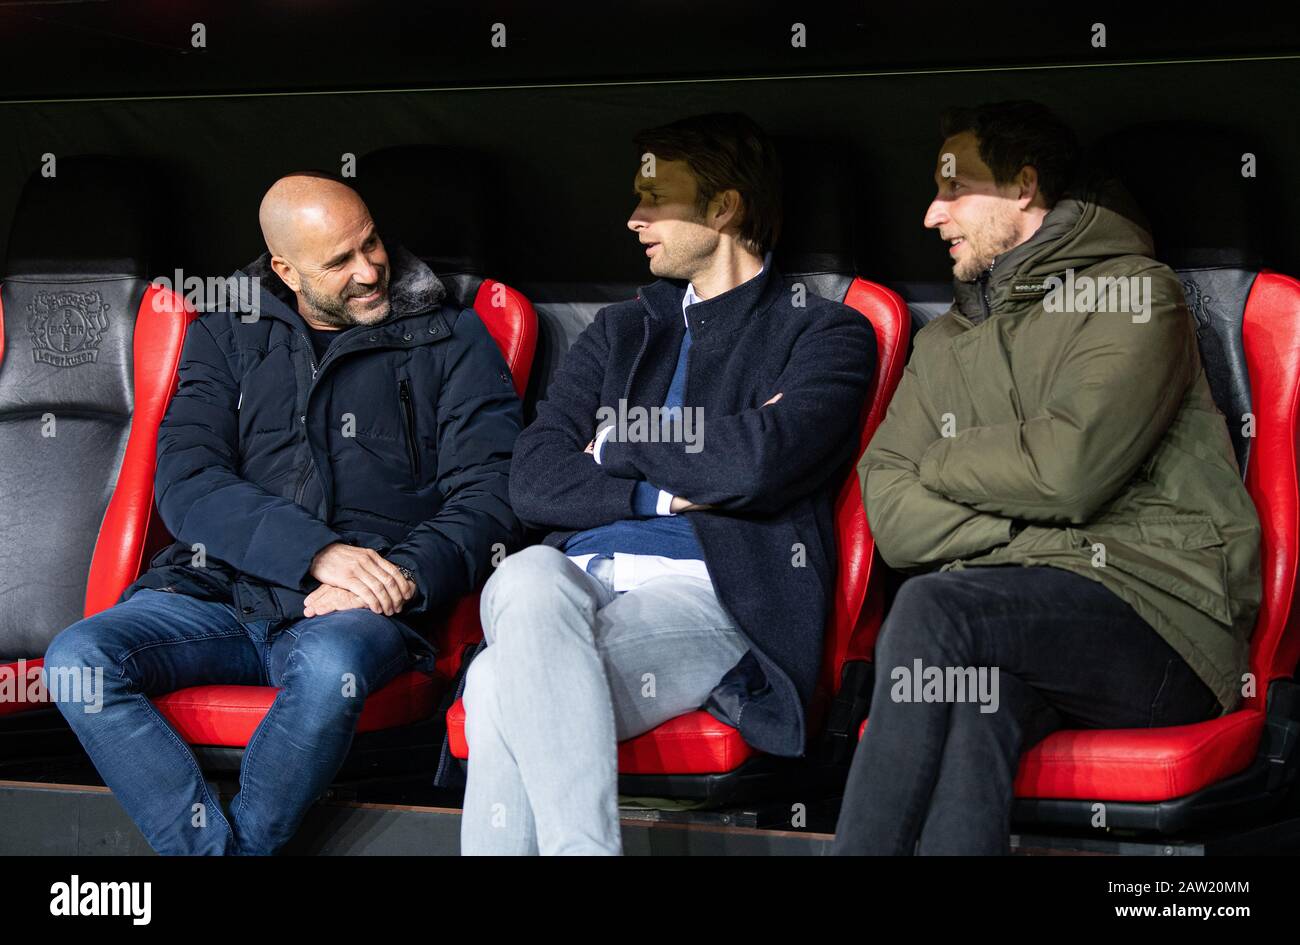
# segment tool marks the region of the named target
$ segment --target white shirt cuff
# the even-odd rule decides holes
[[[601,464],[601,450],[605,441],[615,428],[612,424],[602,429],[596,436],[593,448],[593,454],[594,460],[597,464]]]
[[[666,515],[676,515],[677,513],[671,511],[671,504],[674,497],[671,493],[661,489],[659,493],[656,510],[656,514],[661,516]]]

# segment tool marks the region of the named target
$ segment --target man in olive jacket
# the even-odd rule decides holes
[[[1002,103],[949,113],[936,174],[938,193],[924,219],[948,244],[956,278],[954,307],[924,327],[886,417],[859,464],[868,519],[884,560],[897,570],[926,573],[903,582],[876,649],[877,680],[867,730],[854,759],[835,843],[839,853],[989,853],[1007,850],[1013,781],[1020,755],[1056,728],[1161,726],[1194,723],[1233,709],[1239,700],[1260,592],[1257,515],[1240,477],[1224,418],[1215,407],[1200,360],[1194,327],[1176,274],[1154,260],[1150,235],[1117,183],[1075,172],[1074,136],[1047,111],[1034,103]]]

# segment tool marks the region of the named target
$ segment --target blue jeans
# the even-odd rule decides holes
[[[70,671],[89,681],[102,670],[102,690],[89,697],[66,686],[50,695],[74,730],[104,780],[155,851],[162,854],[272,854],[292,837],[309,807],[327,787],[346,756],[365,698],[412,664],[397,621],[361,608],[296,621],[277,632],[264,621],[242,623],[231,605],[146,589],[108,610],[72,625],[53,640],[44,659],[48,679]],[[229,820],[207,786],[193,753],[148,698],[187,687],[210,684],[277,686],[281,690],[246,746],[236,796],[231,800]]]
[[[487,648],[470,664],[464,696],[469,760],[461,837],[462,854],[620,854],[617,744],[703,705],[719,681],[748,651],[748,644],[706,578],[662,575],[624,592],[613,591],[613,558],[597,554],[585,572],[556,548],[536,544],[506,558],[485,585],[480,604]]]

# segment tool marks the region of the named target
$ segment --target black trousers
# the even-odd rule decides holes
[[[1003,566],[924,574],[904,581],[886,619],[875,651],[876,681],[866,732],[853,759],[832,853],[839,854],[1000,854],[1008,852],[1013,783],[1021,754],[1059,727],[1123,728],[1189,724],[1215,717],[1221,711],[1214,695],[1167,643],[1127,604],[1098,582],[1058,568]],[[984,687],[969,684],[983,667]],[[946,687],[935,683],[936,670],[950,680]]]

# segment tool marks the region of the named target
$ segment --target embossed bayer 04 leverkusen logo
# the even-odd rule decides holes
[[[95,362],[103,335],[108,326],[107,313],[110,307],[97,291],[80,292],[37,293],[27,307],[29,314],[28,327],[33,343],[33,355],[36,362],[62,367]]]

